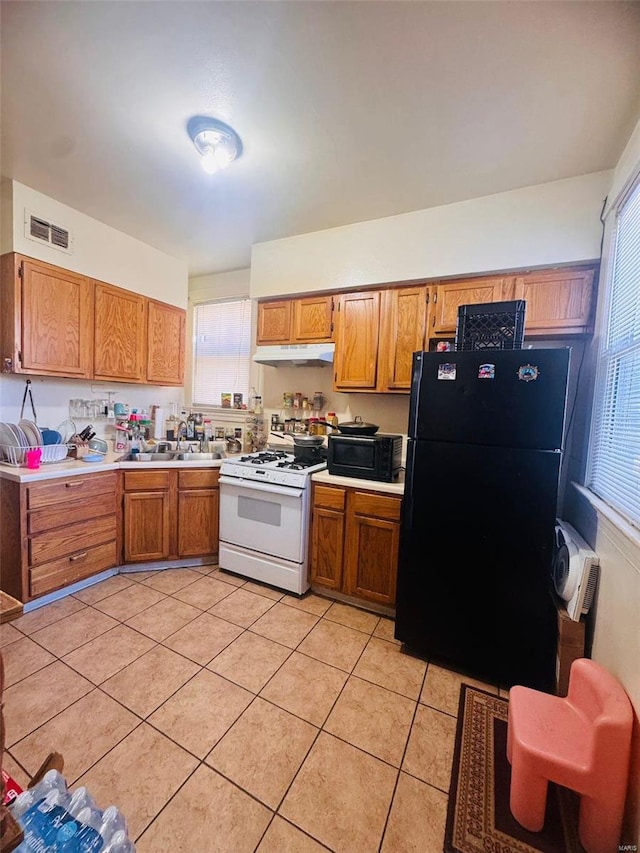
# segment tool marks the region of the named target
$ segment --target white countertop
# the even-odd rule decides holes
[[[32,470],[25,467],[16,467],[0,462],[0,478],[9,479],[22,483],[26,483],[72,476],[79,476],[99,472],[122,469],[133,470],[142,470],[164,468],[219,468],[225,459],[190,461],[126,462],[118,461],[123,454],[122,451],[109,451],[101,462],[86,462],[74,459],[67,459],[59,463],[46,463],[41,465],[39,469]]]
[[[404,494],[404,470],[401,471],[398,479],[392,482],[385,482],[341,476],[329,474],[328,470],[325,470],[312,474],[312,482],[318,482],[330,485],[349,487],[370,491],[374,491],[403,496]]]

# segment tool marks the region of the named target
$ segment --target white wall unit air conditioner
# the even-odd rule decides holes
[[[25,209],[24,214],[24,236],[29,239],[39,243],[44,244],[69,254],[73,254],[73,237],[69,230]]]
[[[554,550],[552,564],[552,577],[556,592],[565,602],[567,613],[572,620],[579,621],[581,616],[588,612],[593,602],[596,589],[599,569],[599,558],[571,525],[560,519],[556,519]]]

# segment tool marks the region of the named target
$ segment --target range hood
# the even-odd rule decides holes
[[[335,345],[330,343],[322,344],[287,344],[271,346],[258,346],[252,360],[258,363],[276,367],[280,365],[292,364],[298,366],[322,366],[333,363]]]

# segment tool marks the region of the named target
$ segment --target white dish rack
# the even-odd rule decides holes
[[[36,446],[19,447],[12,445],[0,444],[0,460],[6,464],[17,467],[26,467],[26,452],[30,450],[35,450],[40,449],[42,452],[40,463],[53,463],[63,461],[67,456],[68,452],[68,448],[66,444],[55,444]]]

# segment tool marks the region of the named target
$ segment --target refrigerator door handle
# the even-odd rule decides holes
[[[413,484],[415,457],[414,450],[414,441],[408,440],[405,476],[406,483],[402,508],[402,526],[407,532],[413,529]]]

